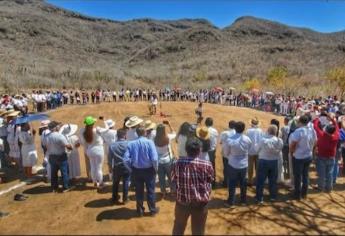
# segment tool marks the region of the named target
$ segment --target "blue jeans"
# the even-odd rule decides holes
[[[228,163],[228,159],[225,157],[223,157],[223,179],[224,177],[223,184],[224,186],[228,186],[228,165],[229,167]]]
[[[57,190],[59,185],[58,182],[58,173],[59,169],[62,177],[63,184],[63,188],[66,189],[69,187],[68,182],[69,184],[68,166],[68,162],[67,160],[61,161],[57,161],[53,159],[49,158],[49,162],[51,166],[51,185],[54,190]]]
[[[335,159],[334,158],[330,159],[320,157],[317,159],[318,167],[318,185],[319,189],[329,191],[331,191],[333,187],[333,172]]]
[[[173,189],[172,190],[171,178],[171,174],[172,162],[168,162],[170,163],[160,164],[159,163],[158,169],[158,173],[160,189],[162,193],[166,193],[166,177],[168,177],[168,184],[170,187],[171,192]]]
[[[247,182],[246,176],[247,170],[247,168],[238,169],[234,168],[230,165],[228,165],[228,171],[229,169],[228,176],[228,182],[229,180],[228,189],[229,193],[228,202],[231,206],[232,205],[236,202],[235,201],[236,188],[238,181],[240,185],[241,198],[241,202],[246,202]]]
[[[333,172],[333,185],[336,184],[336,181],[339,174],[339,166],[337,158],[334,163]]]
[[[306,197],[309,183],[309,168],[312,161],[312,157],[307,157],[309,158],[300,159],[292,158],[293,162],[294,182],[295,191],[294,193],[295,197],[299,199],[302,197]],[[302,185],[301,187],[301,183],[302,181]]]
[[[278,160],[267,160],[259,159],[257,173],[258,173],[256,189],[256,198],[259,202],[263,200],[263,196],[264,186],[266,178],[268,178],[269,182],[269,186],[270,198],[272,199],[276,199],[277,195],[277,188],[278,168]]]
[[[114,201],[118,200],[118,190],[120,181],[122,178],[123,184],[123,195],[122,197],[123,201],[127,201],[128,199],[128,192],[129,186],[130,174],[121,174],[120,175],[119,170],[113,169],[112,182],[113,180],[112,193],[112,198]]]
[[[145,208],[144,208],[143,204],[144,200],[144,188],[146,185],[147,197],[147,201],[150,212],[154,213],[156,212],[155,195],[155,184],[156,172],[153,167],[152,168],[148,168],[142,169],[133,168],[133,172],[132,173],[134,177],[135,183],[136,203],[136,207],[138,212],[143,212]]]
[[[1,170],[4,166],[5,168],[5,152],[4,151],[0,151],[0,168]]]

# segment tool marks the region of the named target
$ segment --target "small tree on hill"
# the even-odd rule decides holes
[[[251,78],[253,79],[246,80],[243,84],[244,89],[248,91],[251,90],[256,89],[260,89],[261,87],[261,82],[256,78]]]
[[[268,72],[267,77],[267,81],[268,85],[278,90],[284,90],[288,81],[287,82],[288,71],[286,67],[282,66],[278,66],[273,68]]]
[[[340,97],[341,95],[342,99],[345,95],[345,66],[343,67],[335,68],[330,70],[327,74],[327,78],[331,83],[335,85],[337,89],[340,93]]]

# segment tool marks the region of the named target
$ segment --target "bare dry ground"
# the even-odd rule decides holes
[[[174,201],[162,200],[157,193],[157,201],[161,211],[155,218],[149,217],[137,218],[135,211],[135,199],[134,192],[130,192],[130,202],[124,206],[111,206],[108,201],[111,196],[110,186],[104,192],[99,193],[89,184],[79,186],[73,191],[62,194],[54,194],[50,192],[49,184],[39,182],[0,196],[0,210],[10,212],[9,216],[0,219],[0,234],[171,234],[174,217]],[[300,202],[289,200],[289,193],[284,187],[280,188],[278,201],[272,204],[266,202],[262,207],[254,204],[254,189],[249,189],[249,196],[248,206],[238,206],[235,210],[230,210],[223,207],[223,200],[227,198],[227,189],[217,189],[213,191],[206,231],[207,234],[345,234],[345,181],[340,178],[334,192],[330,194],[316,193],[311,190],[308,199]],[[74,106],[65,107],[51,113],[52,118],[64,122],[72,122],[81,125],[84,116],[91,114],[97,117],[102,115],[106,118],[114,118],[117,122],[116,127],[120,127],[125,116],[129,114],[134,114],[148,119],[146,103],[115,103],[103,104],[98,105]],[[277,116],[249,109],[205,104],[205,117],[212,116],[215,121],[215,127],[220,131],[225,130],[229,119],[248,121],[256,115],[262,122],[263,128],[267,127],[270,120]],[[194,122],[194,114],[195,104],[179,102],[180,103],[162,103],[162,111],[171,115],[170,120],[175,130],[184,121]],[[218,147],[217,164],[217,177],[218,181],[222,180],[222,162]],[[25,202],[16,202],[12,200],[15,193],[26,193],[29,197]],[[4,190],[20,181],[13,179],[9,183],[0,186],[0,190]],[[159,116],[149,118],[157,122],[162,121]],[[82,170],[85,177],[83,156],[81,155]],[[192,233],[188,225],[186,232],[188,234]],[[37,139],[37,147],[39,147],[38,138]]]

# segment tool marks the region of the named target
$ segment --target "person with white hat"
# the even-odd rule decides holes
[[[21,167],[20,154],[20,148],[18,143],[20,130],[20,126],[15,125],[12,121],[18,116],[20,112],[19,111],[9,110],[5,115],[7,118],[7,124],[8,122],[7,130],[8,134],[7,137],[7,141],[9,145],[9,156],[14,163],[15,161],[15,163],[17,167]]]
[[[109,148],[112,143],[116,142],[117,138],[117,132],[115,128],[115,121],[111,120],[113,119],[104,120],[105,128],[99,128],[102,139],[103,137],[105,151],[105,155],[106,157],[108,156]],[[109,176],[109,180],[112,180],[112,170],[111,163],[108,163]],[[103,120],[103,117],[100,117],[100,120]]]
[[[72,151],[67,152],[68,159],[67,157],[69,172],[69,177],[72,182],[72,184],[75,183],[76,179],[81,176],[80,164],[80,160],[78,148],[80,145],[79,138],[75,134],[78,129],[78,126],[74,124],[65,124],[60,128],[59,133],[60,133],[65,136],[68,142],[72,147]]]
[[[50,182],[51,180],[51,169],[49,161],[49,157],[47,154],[47,150],[45,146],[42,144],[44,144],[44,140],[51,131],[48,128],[48,126],[50,122],[50,120],[42,120],[39,129],[39,135],[41,136],[40,140],[41,142],[41,146],[43,150],[44,157],[43,162],[43,167],[45,168],[46,172],[44,177],[46,178],[46,182]]]
[[[156,130],[157,124],[151,121],[152,120],[149,120],[145,121],[144,125],[146,132],[146,137],[151,140],[154,140],[156,136]]]
[[[31,128],[29,124],[30,123],[25,123],[21,125],[21,130],[19,134],[19,140],[22,145],[21,146],[22,165],[24,169],[24,173],[27,178],[28,178],[32,177],[32,167],[36,165],[38,158],[37,150],[36,149],[34,139],[36,134],[36,130],[33,129],[31,132]]]
[[[137,127],[139,127],[139,126],[143,121],[142,119],[136,116],[132,116],[125,122],[125,126],[130,129],[127,132],[127,140],[130,141],[134,140],[138,138],[138,136],[136,132]]]

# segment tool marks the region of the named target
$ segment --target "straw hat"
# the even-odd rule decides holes
[[[250,124],[254,126],[259,126],[260,124],[260,122],[256,116],[255,118],[254,118],[250,120]]]
[[[143,120],[136,116],[132,116],[125,124],[125,126],[129,128],[134,127],[142,123],[143,121]]]
[[[70,136],[74,135],[77,131],[78,130],[78,126],[74,124],[67,124],[63,125],[59,130],[59,133],[62,134],[66,136]]]
[[[198,127],[196,130],[196,136],[201,139],[206,140],[210,138],[210,134],[208,128],[206,127]]]
[[[145,126],[145,130],[148,130],[155,129],[157,126],[158,125],[150,120],[147,120],[146,122],[145,120],[144,128]]]
[[[7,111],[4,109],[0,109],[0,117],[4,115]]]
[[[3,114],[3,116],[10,117],[15,117],[19,115],[20,113],[20,111],[10,110],[8,111],[7,112]]]
[[[40,128],[44,128],[48,127],[48,126],[50,122],[50,120],[44,120],[42,121],[41,121],[39,129]]]
[[[111,119],[109,119],[105,121],[105,125],[106,124],[108,128],[111,128],[115,126],[115,122]]]

